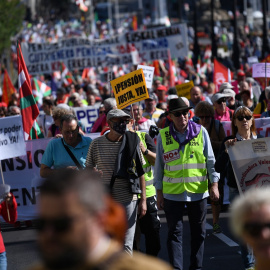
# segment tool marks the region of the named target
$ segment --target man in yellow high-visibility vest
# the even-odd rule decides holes
[[[219,174],[214,170],[215,159],[208,133],[204,127],[188,120],[188,113],[190,109],[181,98],[176,99],[171,99],[169,103],[169,115],[172,120],[170,126],[161,130],[157,140],[157,153],[155,165],[155,171],[154,184],[157,190],[157,203],[159,209],[164,209],[168,226],[168,239],[167,244],[170,262],[174,269],[183,270],[182,240],[183,232],[183,216],[185,207],[187,208],[191,233],[191,253],[189,270],[198,270],[202,269],[203,256],[204,250],[204,241],[206,233],[206,217],[208,190],[208,175],[212,185],[210,191],[211,199],[218,200],[219,196],[218,187]]]

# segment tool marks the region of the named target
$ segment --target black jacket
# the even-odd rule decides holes
[[[118,156],[115,167],[114,172],[111,183],[111,189],[113,186],[115,178],[121,178],[130,180],[130,188],[131,193],[136,194],[141,194],[140,183],[139,179],[144,173],[144,172],[139,155],[140,148],[139,146],[140,140],[137,134],[133,132],[128,131],[124,134],[122,143],[120,147]]]

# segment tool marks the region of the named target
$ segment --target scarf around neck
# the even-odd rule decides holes
[[[185,145],[189,142],[195,137],[198,135],[201,129],[201,125],[197,124],[194,122],[189,120],[188,122],[187,131],[186,137],[184,141],[181,143],[180,142],[177,135],[173,125],[173,123],[172,121],[169,128],[170,132],[170,133],[174,139],[179,145],[178,152],[180,152],[181,147]]]

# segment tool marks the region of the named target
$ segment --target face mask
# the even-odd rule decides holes
[[[118,133],[122,135],[125,133],[127,125],[125,124],[127,123],[121,122],[119,123],[114,123],[112,129]]]

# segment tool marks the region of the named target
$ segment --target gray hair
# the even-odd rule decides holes
[[[237,237],[241,238],[243,235],[243,228],[245,219],[251,212],[255,212],[261,207],[264,205],[269,205],[270,208],[270,187],[265,187],[267,188],[253,188],[245,192],[244,196],[239,196],[238,198],[234,200],[231,206],[231,226],[232,230]]]
[[[137,107],[141,110],[143,110],[143,109],[142,105],[138,102],[135,103],[134,104],[133,102],[132,107],[135,106],[139,106]]]
[[[57,196],[63,196],[69,193],[75,193],[80,204],[91,214],[105,211],[106,205],[105,199],[106,193],[105,188],[100,178],[93,170],[87,169],[82,171],[78,171],[70,169],[59,169],[51,176],[44,181],[40,188],[40,196],[50,195]]]
[[[114,98],[108,98],[104,100],[104,105],[106,113],[107,112],[112,109],[114,109],[115,106],[115,109],[117,105],[116,103],[116,99]]]

